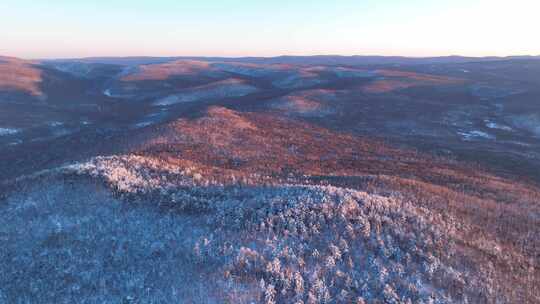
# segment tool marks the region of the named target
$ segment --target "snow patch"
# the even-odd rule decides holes
[[[56,121],[54,121],[49,123],[48,122],[48,126],[56,128],[56,127],[60,127],[64,125],[64,123]]]
[[[166,106],[181,103],[195,102],[206,99],[228,98],[233,97],[242,97],[258,91],[256,87],[250,85],[243,81],[235,79],[228,79],[230,80],[219,81],[211,84],[183,90],[182,92],[162,98],[154,102],[154,105],[159,106]]]
[[[73,133],[74,133],[73,131],[68,129],[63,128],[61,129],[55,130],[53,133],[53,137],[60,137],[72,134]]]
[[[0,136],[5,136],[14,135],[20,132],[20,130],[19,129],[9,128],[4,128],[0,127]]]
[[[511,127],[487,120],[485,122],[487,128],[494,129],[506,131],[511,131],[513,130]]]
[[[15,146],[23,143],[23,141],[19,139],[16,140],[7,144],[9,146]]]
[[[134,125],[135,128],[143,128],[151,125],[155,123],[154,121],[142,121],[144,122],[140,122]]]
[[[467,141],[471,141],[477,139],[488,139],[492,140],[496,138],[494,136],[482,131],[474,130],[466,132],[458,132],[459,136],[460,134],[462,138]]]
[[[161,111],[156,112],[147,114],[141,121],[133,125],[133,128],[137,129],[147,127],[151,125],[155,124],[161,121],[166,117],[167,113],[166,109],[161,109]]]

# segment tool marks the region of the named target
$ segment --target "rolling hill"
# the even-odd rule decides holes
[[[0,57],[0,296],[0,303],[104,302],[273,303],[538,303],[540,297],[540,212],[540,113],[538,81],[540,62],[537,58],[393,58],[320,56],[267,58],[98,58],[34,61]]]

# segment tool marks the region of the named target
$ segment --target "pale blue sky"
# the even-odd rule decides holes
[[[29,58],[150,55],[155,56],[191,55],[196,56],[259,56],[331,54],[433,56],[456,54],[474,56],[530,54],[540,54],[540,41],[538,37],[540,0],[353,0],[275,0],[271,1],[239,0],[200,0],[196,1],[172,0],[137,1],[131,0],[100,0],[88,1],[66,0],[0,0],[0,54]]]

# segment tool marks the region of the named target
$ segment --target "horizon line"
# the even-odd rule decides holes
[[[420,56],[396,55],[363,54],[320,54],[304,55],[284,54],[272,56],[256,56],[250,55],[230,56],[208,55],[106,55],[86,56],[76,57],[78,56],[56,57],[30,57],[20,56],[4,55],[0,54],[0,57],[9,57],[30,60],[73,60],[78,59],[82,60],[89,59],[114,58],[194,58],[221,58],[230,59],[253,58],[269,59],[273,58],[290,57],[374,57],[387,58],[422,59],[445,58],[449,58],[453,57],[458,58],[471,58],[475,59],[492,58],[499,58],[534,57],[540,57],[540,54],[524,54],[506,55],[502,56],[498,55],[492,55],[476,56],[452,54],[446,55]]]

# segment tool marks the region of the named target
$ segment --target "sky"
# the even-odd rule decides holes
[[[105,56],[222,56],[226,57],[296,55],[395,55],[420,57],[453,55],[478,56],[540,55],[540,40],[537,35],[540,28],[540,0],[296,0],[199,0],[195,1],[175,0],[96,0],[92,1],[70,0],[0,0],[0,55],[28,58],[59,58]]]

